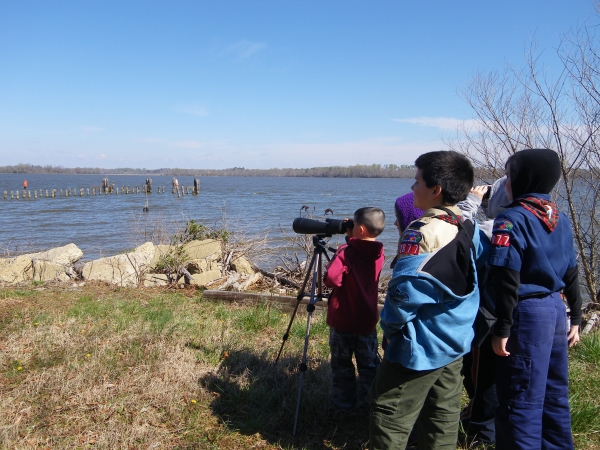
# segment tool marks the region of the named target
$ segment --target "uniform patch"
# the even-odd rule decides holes
[[[510,246],[510,233],[513,228],[513,224],[509,220],[501,218],[502,219],[498,219],[494,222],[492,234],[492,244],[497,246],[506,247]]]
[[[508,247],[510,244],[510,235],[506,233],[494,233],[492,236],[492,244],[498,246],[504,247]]]
[[[499,219],[494,222],[493,229],[493,233],[509,233],[513,228],[513,223],[506,219]]]
[[[423,237],[422,236],[421,232],[415,230],[407,229],[403,234],[401,238],[399,253],[405,255],[419,255],[419,244]]]

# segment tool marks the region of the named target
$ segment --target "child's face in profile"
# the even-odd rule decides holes
[[[436,206],[440,199],[438,198],[441,194],[439,192],[440,188],[438,185],[431,188],[427,187],[426,183],[423,178],[421,169],[418,169],[415,178],[415,183],[411,186],[414,196],[413,205],[418,208],[424,211],[434,206]]]
[[[402,235],[403,231],[400,225],[400,221],[398,217],[397,213],[395,213],[395,219],[394,224],[398,230],[399,234]]]

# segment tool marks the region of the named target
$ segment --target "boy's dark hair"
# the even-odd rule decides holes
[[[470,161],[463,155],[454,151],[434,151],[422,155],[417,158],[415,162],[416,167],[422,171],[422,176],[428,189],[438,185],[442,188],[442,199],[444,204],[454,205],[460,201],[465,199],[473,185],[474,179],[474,170]]]
[[[380,208],[372,207],[364,207],[357,210],[354,214],[354,221],[355,225],[364,225],[372,235],[377,236],[384,230],[385,224],[385,214]]]

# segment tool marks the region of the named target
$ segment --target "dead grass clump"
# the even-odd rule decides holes
[[[297,390],[297,367],[306,326],[301,316],[295,323],[282,360],[276,368],[271,364],[290,316],[276,305],[227,305],[203,301],[197,291],[149,291],[92,285],[73,291],[40,290],[0,291],[2,318],[0,325],[0,418],[0,448],[70,448],[92,445],[96,448],[278,448],[283,441],[289,447],[323,446],[322,438],[310,433],[297,441],[289,439]],[[309,348],[311,367],[305,379],[302,429],[310,430],[316,418],[310,412],[314,401],[324,410],[319,414],[320,430],[327,428],[328,384],[327,347],[324,320],[316,316]]]

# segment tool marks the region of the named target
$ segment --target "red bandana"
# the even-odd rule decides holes
[[[559,211],[557,206],[555,203],[545,200],[533,197],[521,197],[514,201],[510,206],[521,206],[536,216],[543,224],[548,231],[553,232],[557,225],[559,220]]]
[[[456,219],[449,215],[437,215],[433,217],[436,218],[456,226],[458,226],[458,223]],[[457,216],[458,219],[462,221],[462,216]]]

